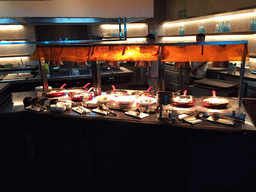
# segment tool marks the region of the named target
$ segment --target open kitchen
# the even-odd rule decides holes
[[[201,28],[221,22],[212,21],[212,16],[185,18],[183,24],[178,24],[183,19],[161,22],[151,22],[140,15],[119,17],[105,15],[99,18],[90,13],[94,20],[85,21],[69,12],[70,18],[65,20],[64,15],[54,15],[50,18],[45,17],[41,11],[32,17],[23,17],[16,15],[10,23],[18,29],[18,24],[24,22],[19,30],[24,31],[17,36],[14,28],[3,31],[1,46],[9,49],[3,49],[1,57],[0,103],[1,133],[1,169],[6,177],[20,177],[26,172],[32,177],[45,175],[49,178],[76,179],[82,178],[86,182],[102,180],[129,181],[143,184],[154,182],[159,187],[165,190],[167,186],[178,187],[180,191],[214,191],[222,189],[238,191],[255,189],[256,168],[254,164],[256,150],[255,90],[255,49],[254,41],[255,30],[245,32],[240,29],[231,27],[231,31],[222,31],[206,32]],[[196,81],[193,85],[189,84],[190,65],[178,65],[176,63],[209,62],[206,78]],[[160,63],[158,68],[160,84],[157,91],[148,85],[146,72],[156,60]],[[217,17],[246,14],[246,21],[251,21],[255,10],[248,9],[213,15]],[[206,42],[195,42],[196,33],[206,33]],[[146,36],[150,33],[156,35],[156,43],[146,43]],[[153,0],[148,7],[147,17],[152,17]],[[36,3],[46,6],[63,0]],[[58,16],[63,20],[55,20]],[[77,26],[70,22],[78,22]],[[241,22],[234,19],[234,23]],[[10,55],[10,51],[17,52]],[[62,36],[63,31],[67,32]]]

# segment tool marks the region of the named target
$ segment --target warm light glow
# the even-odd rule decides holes
[[[177,26],[180,26],[185,24],[189,22],[190,21],[185,21],[187,22],[178,22],[164,23],[165,28],[166,27]]]
[[[198,18],[180,21],[176,21],[168,22],[163,24],[164,27],[181,26],[192,22],[200,22],[212,20],[218,21],[219,20],[226,20],[239,18],[252,16],[255,15],[256,17],[256,10],[255,10],[251,12],[241,13],[239,13],[227,15],[218,15],[206,18]]]
[[[196,40],[196,36],[184,36],[180,37],[163,37],[163,39],[165,43],[172,42],[172,43],[177,42],[177,43],[180,42],[195,42]]]
[[[206,41],[222,41],[237,40],[246,40],[250,39],[251,36],[252,38],[252,35],[210,35],[208,36],[207,34],[206,39]]]
[[[247,121],[244,122],[249,125],[253,126],[255,125]]]
[[[23,59],[21,60],[29,59],[29,57],[27,56],[23,56],[19,57],[6,57],[0,58],[0,60],[18,60]]]
[[[0,25],[0,30],[15,30],[23,28],[23,25]]]
[[[142,43],[146,42],[146,38],[127,38],[127,42],[130,43]]]
[[[102,24],[101,27],[105,29],[119,29],[119,25],[117,24]],[[140,23],[142,24],[129,24],[125,25],[127,26],[127,30],[129,28],[142,28],[148,26],[144,23]],[[122,24],[121,26],[123,26]]]
[[[205,61],[241,61],[241,60],[243,56],[243,50],[245,49],[245,45],[243,44],[228,44],[223,47],[216,44],[215,46],[213,42],[211,43],[203,46],[202,50],[202,46],[197,45],[177,46],[168,45],[164,46],[163,53],[163,59],[160,61],[177,62],[200,61],[202,62]],[[203,53],[202,55],[202,51],[203,49]],[[248,58],[245,59],[249,59],[249,56]]]
[[[255,10],[254,12],[245,13],[235,14],[230,15],[218,16],[212,18],[215,20],[224,20],[238,18],[246,17],[254,15],[256,15],[256,14]]]
[[[206,35],[206,37],[205,41],[224,41],[235,40],[233,41],[242,40],[247,40],[254,36],[255,34],[250,34],[248,35]],[[166,43],[170,42],[174,43],[183,42],[195,42],[196,40],[196,36],[181,36],[177,37],[163,37],[164,42]]]
[[[20,102],[15,102],[14,101],[13,106],[23,106],[24,105],[22,101],[22,103]]]
[[[158,55],[157,55],[159,48],[159,46],[147,46],[141,45],[135,46],[137,45],[127,45],[125,46],[118,46],[114,47],[104,46],[98,46],[94,48],[94,50],[93,54],[89,56],[89,60],[96,61],[154,61],[158,60]]]

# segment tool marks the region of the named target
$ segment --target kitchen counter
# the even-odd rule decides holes
[[[229,69],[221,68],[208,68],[207,72],[210,73],[214,72],[215,73],[222,75],[226,75],[235,77],[236,78],[240,79],[240,73],[239,68],[237,69],[227,68]],[[246,80],[252,81],[256,81],[256,74],[253,74],[250,69],[246,69],[245,71],[244,78]]]
[[[41,76],[39,73],[37,76],[33,77],[33,75],[29,73],[17,73],[15,74],[10,74],[7,76],[2,80],[0,80],[0,84],[7,83],[9,83],[11,92],[23,92],[35,90],[35,87],[40,86],[42,86],[42,81]],[[128,83],[132,82],[133,76],[133,72],[130,70],[124,67],[120,67],[120,69],[118,70],[113,71],[113,73],[110,71],[101,71],[100,76],[101,74],[101,82],[102,86],[107,86],[113,84],[119,84],[124,87],[128,87]],[[59,76],[55,76],[51,77],[50,75],[47,75],[47,79],[50,87],[51,85],[53,88],[57,88],[61,86],[61,85],[65,83],[70,87],[74,87],[82,85],[84,85],[89,82],[91,82],[93,77],[92,74],[86,74],[82,75],[77,75]]]
[[[26,74],[18,73],[16,74],[10,74],[3,78],[0,82],[1,83],[23,83],[40,82],[42,81],[41,78],[40,74],[33,78],[33,75],[25,73]],[[77,80],[81,79],[85,79],[92,78],[92,74],[87,74],[83,75],[78,75],[60,76],[56,76],[52,77],[49,75],[47,75],[47,78],[49,82],[53,81],[66,80],[73,80],[77,79]],[[109,71],[101,71],[100,76],[101,74],[101,77],[117,76],[122,75],[131,74],[132,72],[132,71],[124,67],[120,67],[120,71],[115,71],[112,73]]]
[[[10,87],[10,83],[4,83],[0,84],[0,112],[4,111],[7,107],[11,106],[12,100],[12,94],[9,90],[8,88]]]
[[[0,86],[0,93],[4,92],[10,85],[10,83],[1,83]]]

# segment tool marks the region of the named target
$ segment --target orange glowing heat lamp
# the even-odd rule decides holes
[[[30,59],[34,60],[38,60],[44,58],[44,60],[49,61],[55,61],[57,65],[61,63],[60,61],[62,60],[59,54],[60,53],[62,48],[60,47],[37,47]]]
[[[126,61],[157,61],[158,59],[159,45],[154,46],[154,45],[134,45],[130,46],[127,46],[124,53],[123,58]]]
[[[210,61],[236,61],[249,60],[248,41],[222,41],[220,42],[204,42],[159,44],[122,44],[79,46],[62,46],[57,47],[49,46],[37,47],[30,59],[33,60],[38,60],[43,58],[47,61],[55,61],[57,65],[61,64],[61,61],[66,61],[83,62],[84,65],[88,61],[105,61],[108,66],[117,66],[119,61],[137,61],[136,67],[147,67],[151,65],[150,61],[156,61],[159,59],[164,62],[171,62]]]
[[[116,45],[118,46],[95,46],[94,45],[93,50],[89,56],[89,60],[92,61],[121,61],[123,51],[125,48],[125,46],[120,46]]]
[[[62,61],[66,61],[81,62],[87,62],[89,56],[90,48],[91,47],[63,47],[63,48],[60,53],[60,59],[61,57]]]
[[[107,46],[95,46],[93,49],[93,53],[89,56],[89,60],[94,61],[154,61],[158,60],[158,57],[159,45],[154,46],[150,45],[109,45]]]
[[[87,62],[90,50],[90,47],[37,47],[30,59],[33,60],[38,60],[43,57],[44,57],[46,61],[56,61],[56,65],[61,64],[60,60],[61,61],[69,61]]]
[[[207,61],[239,61],[243,60],[244,54],[245,52],[245,60],[249,60],[248,45],[242,44],[221,44],[213,45],[209,44],[203,45],[188,45],[190,44],[182,46],[164,45],[164,48],[162,52],[164,58],[160,61],[179,62],[198,61],[202,62]]]

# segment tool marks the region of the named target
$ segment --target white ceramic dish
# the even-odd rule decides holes
[[[64,103],[57,103],[57,110],[60,112],[64,112],[66,109],[66,107]]]
[[[52,104],[51,106],[50,104],[50,110],[53,111],[57,111],[57,105],[56,104]]]

